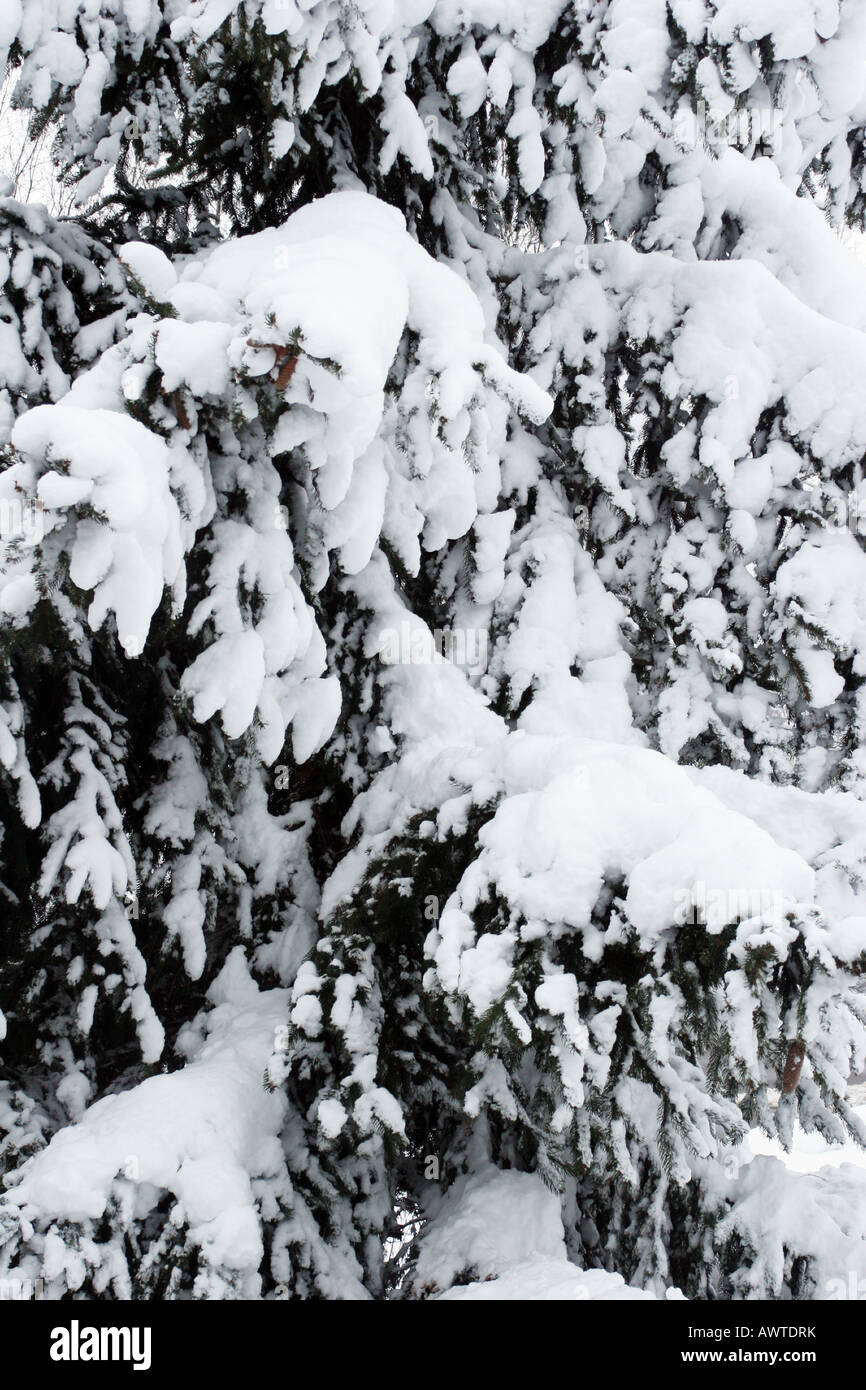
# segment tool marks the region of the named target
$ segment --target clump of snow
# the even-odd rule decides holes
[[[535,1258],[565,1260],[566,1253],[559,1198],[534,1174],[490,1169],[456,1181],[450,1188],[421,1248],[414,1281],[418,1289],[427,1286],[443,1289],[451,1285],[458,1274],[470,1269],[480,1276],[500,1274],[512,1264]]]
[[[620,1276],[599,1271],[583,1272],[567,1260],[560,1200],[535,1174],[489,1168],[456,1181],[445,1196],[422,1240],[413,1282],[414,1291],[443,1299],[608,1299],[651,1298],[655,1296],[626,1286]],[[462,1284],[453,1286],[459,1276]]]
[[[177,274],[168,257],[155,246],[141,242],[130,242],[118,247],[118,257],[137,279],[147,296],[156,302],[165,302],[170,291],[177,284]]]
[[[2,1204],[16,1207],[24,1223],[62,1221],[85,1221],[101,1218],[119,1179],[134,1184],[139,1215],[152,1207],[166,1190],[177,1198],[176,1220],[188,1222],[191,1235],[209,1266],[237,1271],[244,1277],[247,1296],[255,1296],[263,1252],[260,1222],[251,1186],[252,1179],[280,1172],[284,1161],[278,1136],[285,1112],[284,1096],[266,1091],[261,1080],[273,1046],[274,1030],[285,1019],[288,994],[282,989],[260,992],[249,974],[241,948],[234,950],[208,993],[213,1006],[205,1020],[205,1035],[181,1070],[149,1078],[130,1091],[107,1096],[90,1107],[76,1125],[60,1130],[45,1149],[22,1168]],[[84,1272],[80,1257],[58,1240],[55,1253],[66,1265],[47,1271],[51,1279],[64,1275],[70,1289],[78,1287]]]
[[[151,620],[166,587],[182,593],[182,561],[206,506],[206,495],[201,480],[187,458],[130,417],[105,410],[85,410],[70,404],[37,407],[19,418],[11,440],[25,462],[2,475],[5,489],[31,485],[44,506],[46,531],[64,526],[67,513],[87,504],[87,515],[76,521],[68,546],[71,579],[82,589],[94,593],[87,617],[95,630],[110,612],[115,616],[122,646],[131,657],[142,652]],[[51,460],[47,471],[39,469],[41,460]]]

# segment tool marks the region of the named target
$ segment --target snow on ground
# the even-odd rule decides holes
[[[620,1276],[598,1270],[584,1271],[568,1261],[559,1196],[548,1188],[537,1174],[489,1169],[458,1180],[439,1203],[428,1235],[423,1239],[414,1281],[415,1292],[450,1301],[489,1300],[602,1300],[651,1299],[655,1295],[628,1287]],[[478,1277],[468,1283],[449,1288],[455,1278],[472,1273]]]
[[[866,1169],[866,1151],[852,1141],[839,1145],[829,1145],[820,1134],[805,1134],[798,1125],[791,1153],[786,1153],[779,1141],[771,1138],[759,1130],[753,1130],[747,1135],[743,1145],[743,1157],[746,1162],[758,1155],[769,1155],[781,1159],[790,1170],[800,1173],[814,1173],[825,1167],[837,1167],[843,1164],[851,1164]],[[866,1086],[852,1087],[851,1095],[855,1112],[866,1125]]]
[[[600,1270],[584,1271],[566,1261],[538,1259],[520,1263],[500,1277],[450,1289],[436,1301],[609,1301],[654,1300],[655,1295],[627,1286],[621,1276]]]

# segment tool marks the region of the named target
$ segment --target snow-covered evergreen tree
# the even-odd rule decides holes
[[[866,213],[866,15],[856,0],[524,0],[79,0],[14,0],[0,24],[20,103],[54,130],[57,175],[78,188],[78,220],[0,202],[2,509],[2,886],[6,908],[0,969],[0,1268],[90,1297],[423,1297],[491,1275],[561,1288],[578,1267],[700,1297],[824,1295],[829,1278],[866,1265],[862,1179],[796,1176],[743,1144],[755,1127],[789,1147],[796,1129],[866,1143],[846,1082],[866,1061],[865,555],[860,522],[865,429],[866,277],[839,236]]]

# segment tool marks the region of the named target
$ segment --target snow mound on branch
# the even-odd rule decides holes
[[[827,921],[829,943],[838,960],[854,962],[866,949],[866,886],[863,865],[866,854],[866,806],[860,798],[845,792],[808,793],[794,787],[777,787],[724,767],[689,769],[690,778],[771,836],[777,845],[793,852],[815,867],[815,899]]]
[[[200,476],[183,451],[173,450],[144,426],[127,416],[104,410],[86,410],[67,404],[37,407],[21,417],[13,430],[12,444],[27,461],[56,460],[58,466],[41,474],[35,489],[50,528],[63,524],[67,510],[86,507],[89,514],[80,518],[68,547],[71,580],[80,588],[94,593],[87,617],[93,629],[99,628],[109,612],[115,613],[121,643],[129,656],[139,655],[165,587],[175,587],[181,574],[184,551],[192,543],[195,527],[185,522],[181,508],[199,519],[206,501]]]
[[[461,704],[459,720],[437,717],[453,669],[428,667],[426,684],[402,682],[388,692],[390,722],[406,735],[402,753],[356,800],[345,829],[361,835],[324,889],[321,911],[326,918],[353,894],[371,862],[417,815],[427,817],[427,833],[444,841],[479,820],[478,849],[426,938],[425,952],[432,963],[424,984],[453,1007],[461,1000],[483,1027],[506,1017],[510,1044],[529,1059],[540,1040],[555,1035],[562,1098],[550,1120],[557,1134],[605,1090],[627,992],[613,982],[598,996],[564,963],[577,935],[584,959],[598,963],[608,949],[635,936],[648,959],[678,949],[678,933],[699,924],[708,935],[733,927],[717,996],[728,1013],[731,1050],[741,1075],[760,1087],[777,1085],[777,1064],[758,1053],[754,1021],[760,990],[749,977],[748,956],[758,949],[774,964],[785,965],[793,945],[829,980],[866,947],[866,808],[855,796],[840,793],[817,799],[785,787],[766,785],[724,770],[688,771],[654,750],[597,739],[562,738],[505,726],[476,693]],[[672,989],[651,1011],[645,1046],[690,1125],[690,1140],[676,1151],[676,1177],[688,1182],[697,1155],[716,1155],[747,1128],[736,1104],[711,1090],[701,1069],[683,1063],[678,1051],[684,1011],[681,993]],[[851,1011],[833,1009],[832,997],[808,1011],[800,1024],[802,1038],[842,1096],[852,1063],[862,1066],[863,1030]],[[481,1060],[479,1079],[463,1098],[470,1116],[490,1107],[514,1118],[520,1105],[498,1060]],[[812,1062],[807,1060],[801,1084],[805,1122],[840,1140],[845,1128],[815,1110]],[[648,1144],[656,1142],[657,1096],[631,1080],[633,1104]],[[542,979],[527,991],[519,970],[536,942]],[[615,895],[614,910],[599,922],[595,907],[609,891]]]
[[[584,950],[593,959],[603,943],[589,920],[607,875],[622,875],[627,883],[625,902],[629,918],[648,947],[669,927],[686,920],[700,884],[732,896],[747,888],[780,918],[790,907],[814,901],[814,871],[798,852],[777,844],[768,832],[721,801],[660,753],[592,740],[565,741],[516,734],[493,752],[506,794],[493,817],[480,833],[481,851],[442,912],[438,933],[430,936],[441,981],[448,990],[460,985],[479,1014],[489,1007],[511,978],[512,933],[475,939],[470,916],[493,889],[525,922],[584,932]],[[444,825],[452,819],[447,805],[440,814]]]
[[[158,247],[143,242],[130,242],[117,248],[119,259],[125,264],[139,282],[145,292],[152,300],[164,300],[168,292],[177,284],[177,274],[169,259]]]
[[[538,738],[512,750],[510,793],[481,835],[482,853],[467,872],[459,890],[459,909],[470,914],[493,886],[525,919],[585,928],[607,873],[623,873],[629,882],[625,902],[631,921],[648,944],[681,915],[686,896],[702,881],[723,892],[748,883],[758,890],[775,891],[789,903],[813,899],[813,871],[796,853],[778,847],[768,834],[691,783],[686,773],[656,752],[589,741],[559,746],[561,772],[539,783],[532,774],[532,765],[552,773],[544,740]],[[453,908],[447,906],[440,925],[444,941],[451,933]],[[490,1005],[484,990],[475,1006],[480,1013]],[[468,985],[470,963],[464,959],[462,974]]]
[[[188,1221],[191,1236],[209,1265],[237,1271],[256,1280],[263,1253],[261,1230],[250,1180],[280,1172],[284,1162],[278,1134],[285,1114],[285,1097],[266,1091],[261,1080],[274,1044],[275,1029],[284,1022],[289,996],[283,989],[260,992],[248,972],[241,947],[235,949],[208,994],[214,1007],[207,1017],[207,1035],[185,1067],[172,1074],[153,1076],[130,1091],[107,1096],[92,1106],[79,1123],[62,1130],[21,1171],[20,1181],[6,1194],[3,1204],[19,1208],[24,1223],[97,1220],[102,1216],[119,1180],[134,1184],[139,1215],[154,1207],[163,1191],[172,1191],[180,1205],[174,1218]],[[48,1233],[45,1252],[47,1278],[63,1275],[70,1290],[79,1286],[85,1277],[82,1256]],[[60,1264],[51,1268],[52,1251]]]
[[[342,706],[339,685],[325,674],[326,649],[304,586],[320,589],[329,577],[334,551],[344,572],[360,573],[383,534],[415,573],[422,549],[465,534],[500,486],[497,433],[502,434],[510,408],[538,422],[550,412],[551,400],[532,380],[513,371],[487,336],[482,308],[466,281],[418,247],[399,212],[367,194],[342,191],[303,208],[282,227],[231,241],[175,267],[153,247],[127,242],[121,256],[158,311],[137,315],[126,338],[77,381],[62,403],[28,411],[17,421],[12,440],[20,458],[0,477],[0,501],[34,495],[43,508],[45,546],[38,539],[5,555],[0,581],[0,606],[23,624],[40,595],[57,591],[60,554],[68,554],[73,583],[93,596],[87,618],[95,630],[113,613],[126,655],[140,655],[166,586],[179,613],[186,595],[186,557],[205,526],[213,527],[205,591],[190,617],[189,635],[208,639],[181,678],[199,722],[218,714],[229,737],[239,737],[254,723],[260,753],[267,764],[275,760],[292,725],[294,756],[304,761],[330,737]],[[264,405],[275,422],[246,446],[255,453],[255,466],[200,448],[199,412],[204,408],[260,424]],[[303,578],[281,505],[282,476],[268,460],[288,453],[307,471],[304,526],[307,578]],[[418,336],[417,363],[395,396],[388,375],[406,331]],[[236,490],[245,493],[246,511],[225,516]],[[149,426],[128,415],[151,398]]]
[[[274,345],[297,343],[301,352],[285,398],[297,407],[285,413],[270,452],[275,453],[304,444],[325,508],[329,511],[348,495],[352,465],[371,444],[382,422],[386,379],[405,328],[419,334],[420,377],[435,378],[437,414],[458,429],[467,410],[490,383],[520,411],[538,422],[550,412],[550,398],[530,380],[509,368],[498,350],[486,342],[483,310],[469,286],[455,272],[430,258],[408,233],[401,212],[364,193],[340,191],[301,209],[282,227],[235,240],[188,265],[168,297],[181,319],[164,322],[158,330],[157,361],[165,336],[172,340],[162,370],[170,362],[175,383],[203,373],[202,352],[210,351],[215,378],[226,361],[243,364],[251,376],[264,375],[274,364]],[[218,340],[207,348],[197,321],[202,290],[211,314],[221,305],[220,321],[238,325],[228,346]],[[423,458],[415,466],[425,472]]]

